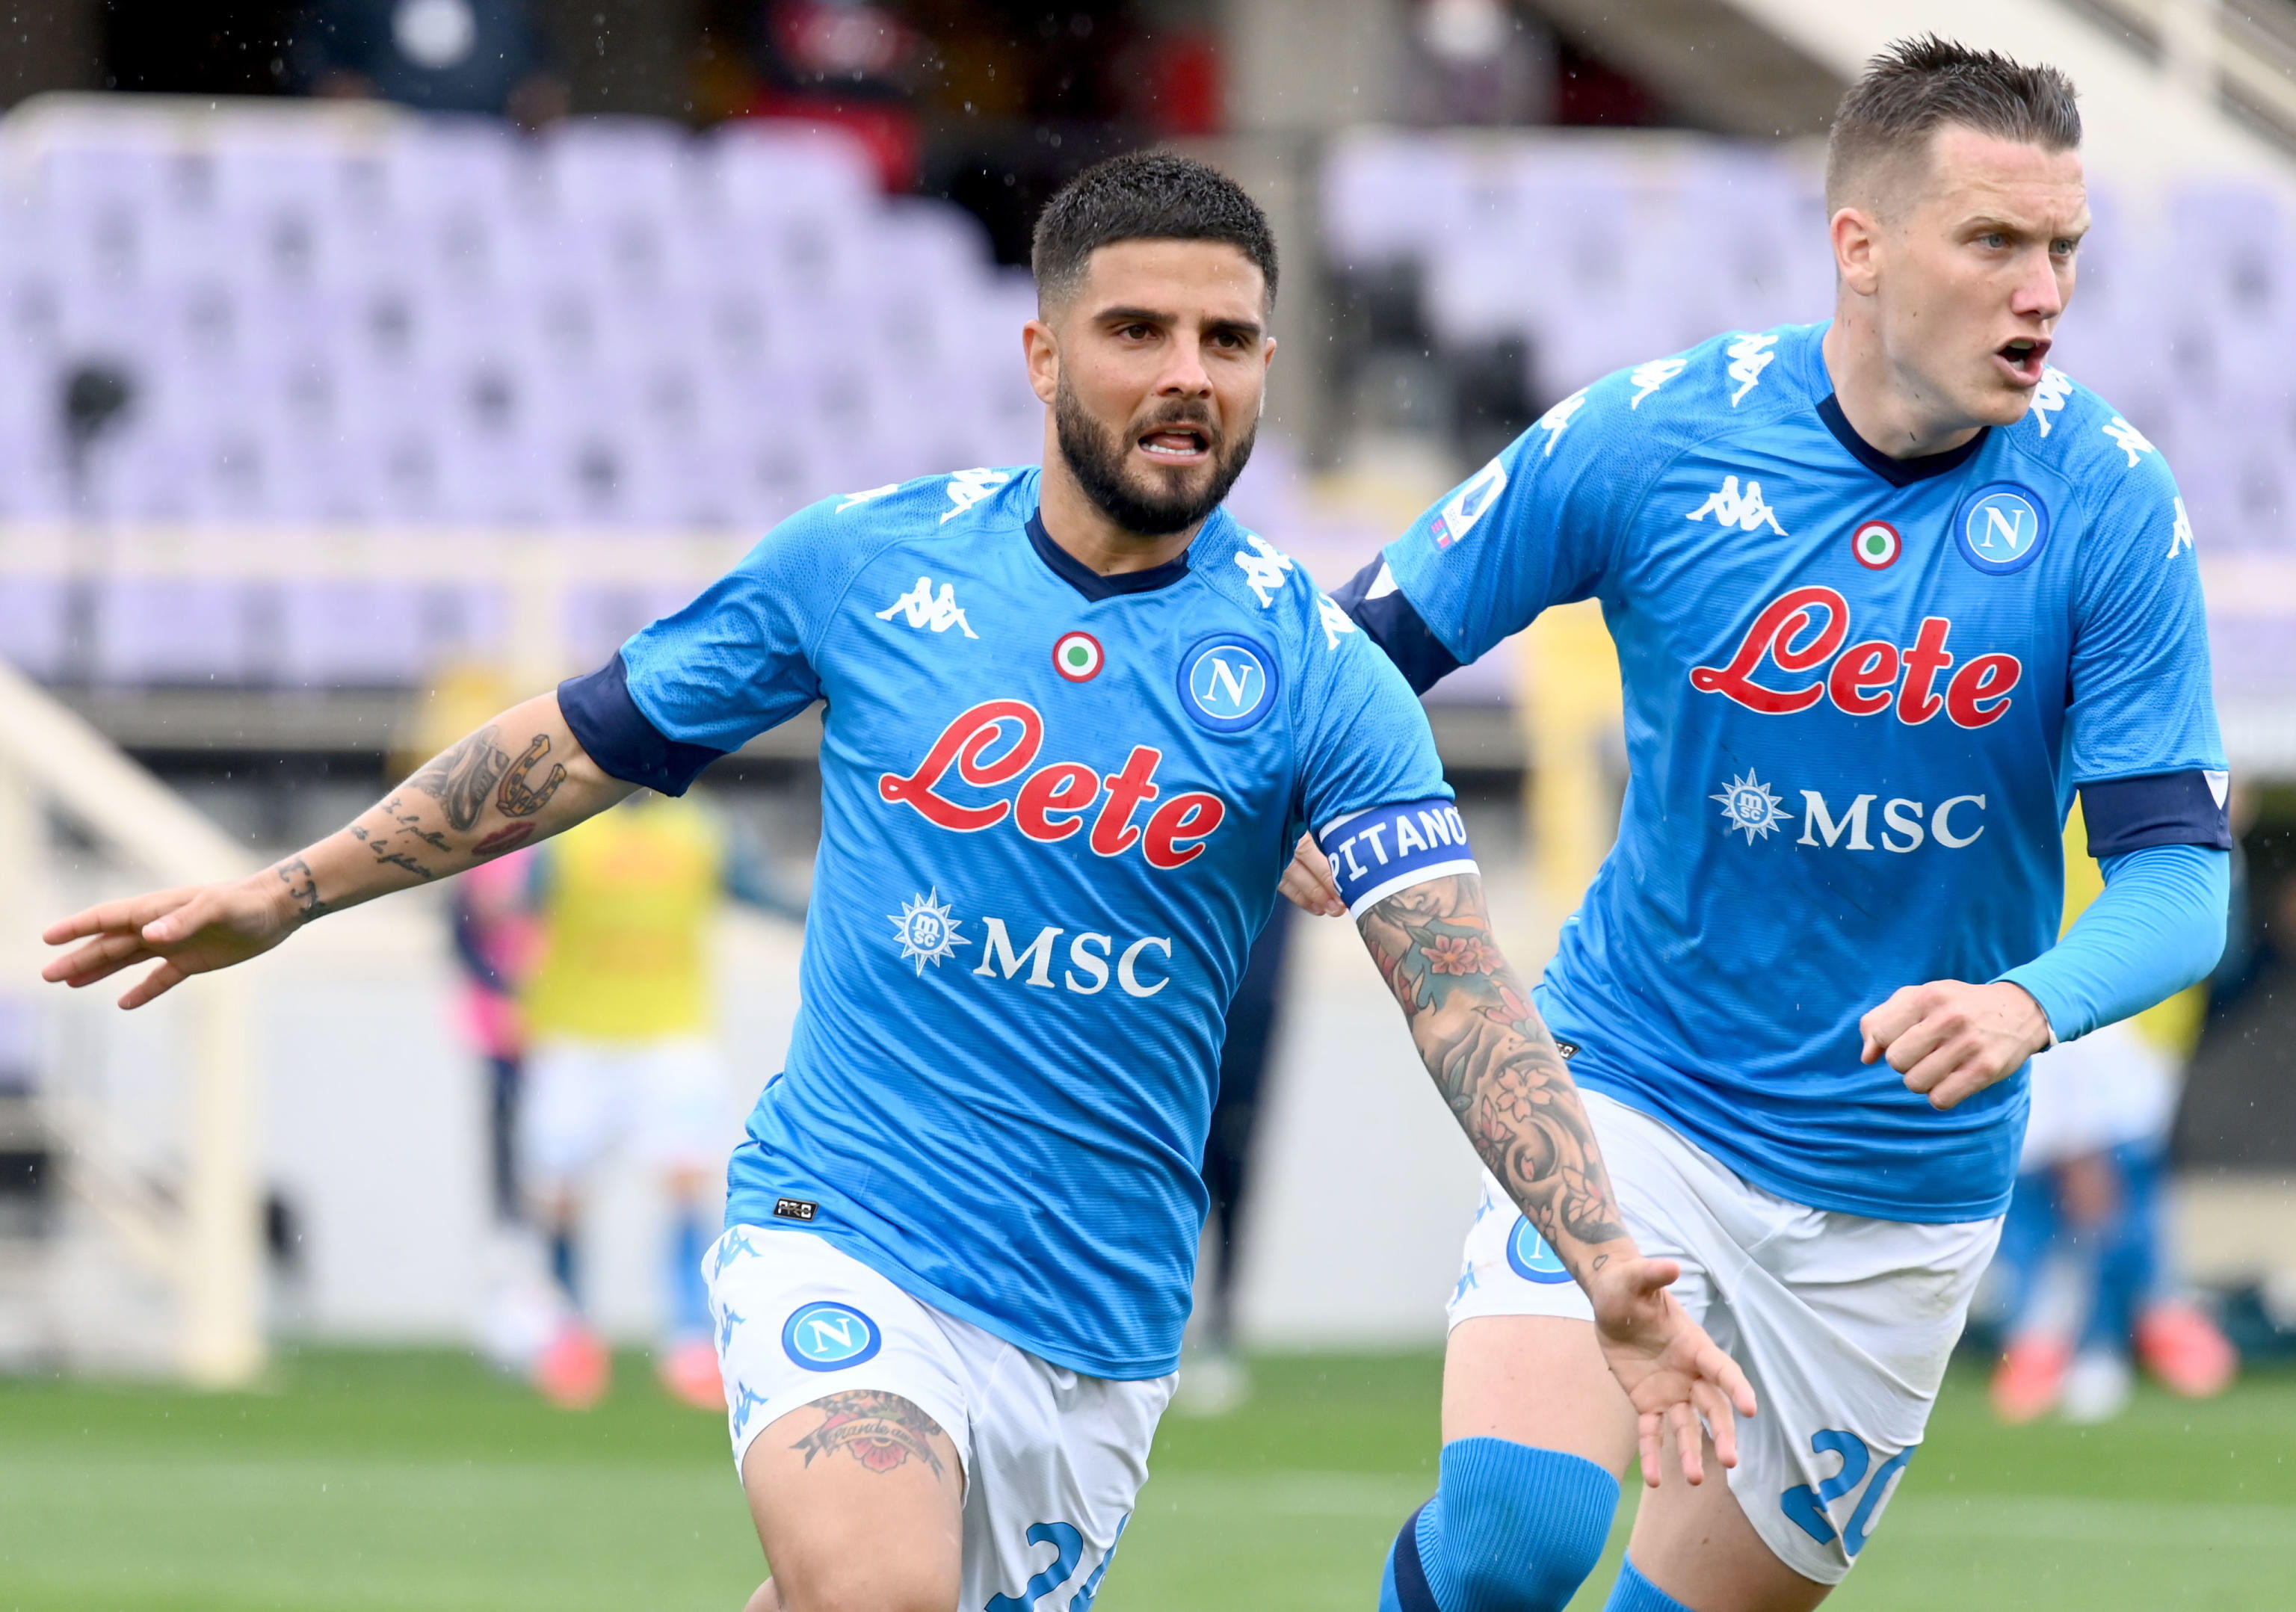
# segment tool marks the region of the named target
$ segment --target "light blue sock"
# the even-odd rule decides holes
[[[1390,1552],[1382,1585],[1382,1612],[1561,1612],[1600,1558],[1620,1493],[1619,1481],[1599,1466],[1578,1456],[1491,1437],[1456,1440],[1442,1449],[1439,1493],[1408,1521]]]
[[[1620,1574],[1604,1606],[1604,1612],[1691,1612],[1687,1608],[1644,1578],[1629,1557],[1623,1559]]]
[[[679,1209],[675,1215],[666,1248],[668,1337],[676,1343],[710,1336],[711,1329],[707,1287],[701,1268],[702,1258],[714,1237],[698,1215],[689,1209]]]

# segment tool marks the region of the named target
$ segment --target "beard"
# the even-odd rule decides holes
[[[1256,438],[1256,422],[1231,443],[1216,430],[1208,411],[1200,406],[1172,405],[1120,435],[1087,413],[1063,378],[1058,387],[1054,406],[1056,438],[1062,456],[1088,497],[1115,524],[1128,533],[1149,537],[1168,536],[1200,523],[1225,499],[1249,460]],[[1192,427],[1204,434],[1210,450],[1206,480],[1193,491],[1175,483],[1190,472],[1128,474],[1130,446],[1139,435],[1169,425]]]

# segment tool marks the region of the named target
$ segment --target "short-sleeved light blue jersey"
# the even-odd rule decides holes
[[[1630,773],[1614,851],[1606,859],[1538,993],[1579,1081],[1669,1122],[1749,1179],[1792,1200],[1827,1209],[1931,1223],[1997,1214],[2005,1203],[2027,1104],[2022,1073],[1942,1114],[1884,1064],[1861,1065],[1858,1019],[1902,986],[1945,978],[1988,981],[2035,957],[2055,940],[2061,913],[2062,823],[2076,789],[2087,790],[2100,855],[2163,843],[2229,844],[2193,532],[2168,469],[2148,441],[2099,398],[2052,370],[2022,421],[1927,460],[1892,462],[1857,438],[1833,399],[1817,325],[1726,337],[1618,374],[1564,400],[1384,551],[1384,572],[1341,595],[1369,620],[1395,589],[1440,645],[1434,660],[1468,662],[1527,625],[1542,609],[1598,598],[1619,650]],[[2110,843],[2099,844],[2100,785],[2120,790]]]
[[[1448,800],[1425,717],[1398,672],[1291,560],[1219,511],[1178,562],[1130,577],[1099,577],[1053,544],[1037,519],[1037,471],[972,471],[825,501],[792,516],[688,608],[639,632],[611,667],[562,694],[577,734],[616,775],[677,786],[705,761],[822,699],[824,823],[801,967],[802,1002],[784,1074],[767,1084],[731,1166],[728,1223],[798,1227],[822,1235],[918,1296],[1068,1369],[1127,1379],[1175,1369],[1206,1199],[1200,1175],[1226,1011],[1300,828],[1398,802]]]

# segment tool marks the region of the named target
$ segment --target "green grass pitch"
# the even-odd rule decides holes
[[[457,1354],[312,1352],[285,1357],[265,1392],[229,1395],[30,1380],[0,1384],[0,1612],[734,1612],[761,1574],[717,1420],[675,1406],[655,1390],[638,1359],[623,1359],[616,1396],[586,1416],[554,1413]],[[2253,1376],[2224,1401],[2192,1406],[2148,1390],[2111,1427],[2002,1429],[1990,1423],[1975,1375],[1956,1374],[1923,1449],[1837,1607],[1874,1609],[2279,1612],[2296,1606],[2296,1375]],[[1097,1612],[1369,1612],[1386,1541],[1431,1487],[1439,1364],[1431,1355],[1273,1357],[1258,1362],[1259,1392],[1245,1411],[1218,1421],[1167,1420],[1140,1508]],[[1624,1524],[1578,1607],[1600,1607]]]

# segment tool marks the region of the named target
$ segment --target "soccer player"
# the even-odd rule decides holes
[[[969,471],[832,497],[792,517],[687,609],[638,633],[604,667],[514,708],[437,758],[349,827],[241,883],[170,891],[95,908],[53,928],[48,978],[80,986],[152,959],[125,1006],[265,950],[325,912],[449,873],[591,815],[640,786],[677,793],[710,761],[821,699],[824,817],[789,1067],[767,1084],[731,1167],[727,1228],[708,1260],[734,1454],[772,1573],[754,1611],[990,1612],[1090,1605],[1131,1508],[1178,1354],[1205,1197],[1200,1174],[1226,1007],[1300,826],[1332,847],[1347,900],[1437,1082],[1482,1157],[1591,1297],[1603,1348],[1637,1411],[1648,1460],[1672,1436],[1696,1480],[1702,1414],[1730,1458],[1730,1407],[1754,1408],[1741,1375],[1665,1291],[1675,1269],[1636,1251],[1564,1064],[1492,943],[1480,884],[1423,719],[1401,676],[1286,557],[1218,508],[1249,453],[1262,403],[1277,262],[1260,209],[1216,170],[1172,156],[1138,156],[1090,169],[1049,204],[1034,242],[1041,316],[1024,328],[1027,365],[1048,411],[1043,469]]]
[[[1535,998],[1570,1062],[1640,1246],[1681,1262],[1683,1298],[1742,1365],[1764,1404],[1726,1485],[1667,1485],[1641,1507],[1611,1607],[1620,1612],[1788,1612],[1816,1604],[1849,1571],[1915,1452],[1974,1283],[1992,1252],[2017,1156],[2029,1056],[2144,1008],[2205,975],[2224,942],[2228,837],[2193,532],[2161,456],[2126,419],[2046,364],[2087,222],[2073,88],[2059,72],[1929,38],[1889,48],[1845,96],[1832,130],[1826,180],[1839,299],[1829,324],[1723,336],[1572,394],[1391,544],[1340,597],[1421,689],[1565,601],[1599,598],[1620,657],[1630,773],[1619,836]],[[1489,1186],[1451,1310],[1439,1489],[1395,1542],[1382,1604],[1412,1612],[1562,1608],[1598,1556],[1634,1441],[1632,1421],[1592,1346],[1586,1305]],[[2077,791],[2108,887],[2061,941],[2060,826]],[[1308,854],[1286,885],[1316,903]]]

